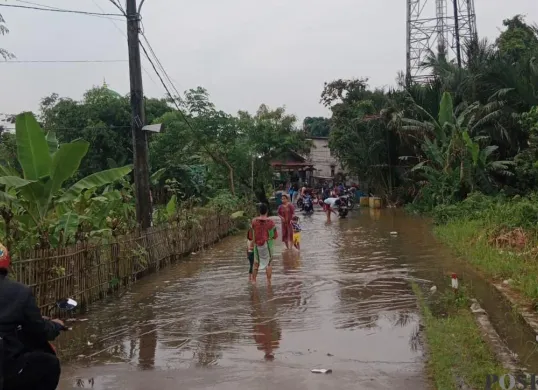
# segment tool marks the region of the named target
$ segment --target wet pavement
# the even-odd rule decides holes
[[[434,239],[427,224],[418,218],[408,217],[399,212],[366,209],[354,212],[350,218],[326,224],[322,213],[303,218],[302,252],[284,251],[279,240],[274,266],[272,286],[268,286],[264,274],[259,274],[257,286],[248,283],[248,261],[246,257],[246,241],[243,235],[227,238],[212,248],[196,254],[140,281],[120,297],[112,297],[91,307],[86,322],[75,323],[74,330],[60,339],[57,344],[64,355],[77,356],[64,364],[60,389],[92,388],[97,389],[292,389],[424,389],[428,387],[424,371],[423,351],[419,341],[419,319],[416,301],[408,282],[415,278],[432,279],[450,271],[440,259],[451,257]],[[313,374],[310,370],[316,368],[331,368],[332,374]],[[391,236],[390,231],[398,231],[398,236]]]

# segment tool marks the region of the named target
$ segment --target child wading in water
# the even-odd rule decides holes
[[[268,218],[268,206],[263,203],[259,207],[259,213],[260,215],[252,220],[252,224],[248,234],[248,239],[254,241],[254,268],[251,280],[255,284],[257,276],[259,270],[266,269],[266,272],[268,283],[271,283],[272,270],[271,263],[273,256],[273,250],[274,239],[278,238],[278,235],[274,221]]]
[[[293,236],[293,244],[296,249],[300,251],[300,247],[301,233],[302,229],[299,223],[299,218],[298,216],[294,216],[292,220]]]
[[[251,235],[251,231],[249,230],[247,234],[247,255],[249,262],[249,281],[252,281],[253,268],[254,264],[254,241],[248,237],[252,236]]]

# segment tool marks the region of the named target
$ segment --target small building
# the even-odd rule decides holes
[[[296,184],[300,185],[303,183],[308,183],[314,169],[313,167],[313,163],[309,161],[298,153],[290,149],[289,151],[276,159],[270,162],[275,172],[275,184]]]
[[[307,161],[311,163],[314,169],[311,185],[321,181],[339,181],[346,182],[346,174],[337,158],[333,156],[329,147],[329,137],[309,137],[308,139],[312,141],[313,145],[309,153],[306,157]]]

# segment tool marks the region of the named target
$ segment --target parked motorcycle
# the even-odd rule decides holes
[[[340,203],[338,206],[338,214],[340,218],[346,218],[349,212],[349,210],[346,199],[342,199],[342,196],[340,199]]]
[[[309,195],[305,195],[303,203],[302,210],[308,215],[313,213],[314,212],[313,203],[312,197]]]
[[[349,210],[353,210],[355,206],[355,196],[354,192],[350,189],[345,189],[343,195],[339,198],[344,198],[347,204]]]

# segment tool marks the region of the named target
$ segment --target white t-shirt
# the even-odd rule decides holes
[[[339,198],[333,197],[325,199],[324,203],[332,208],[333,207],[335,203]]]

